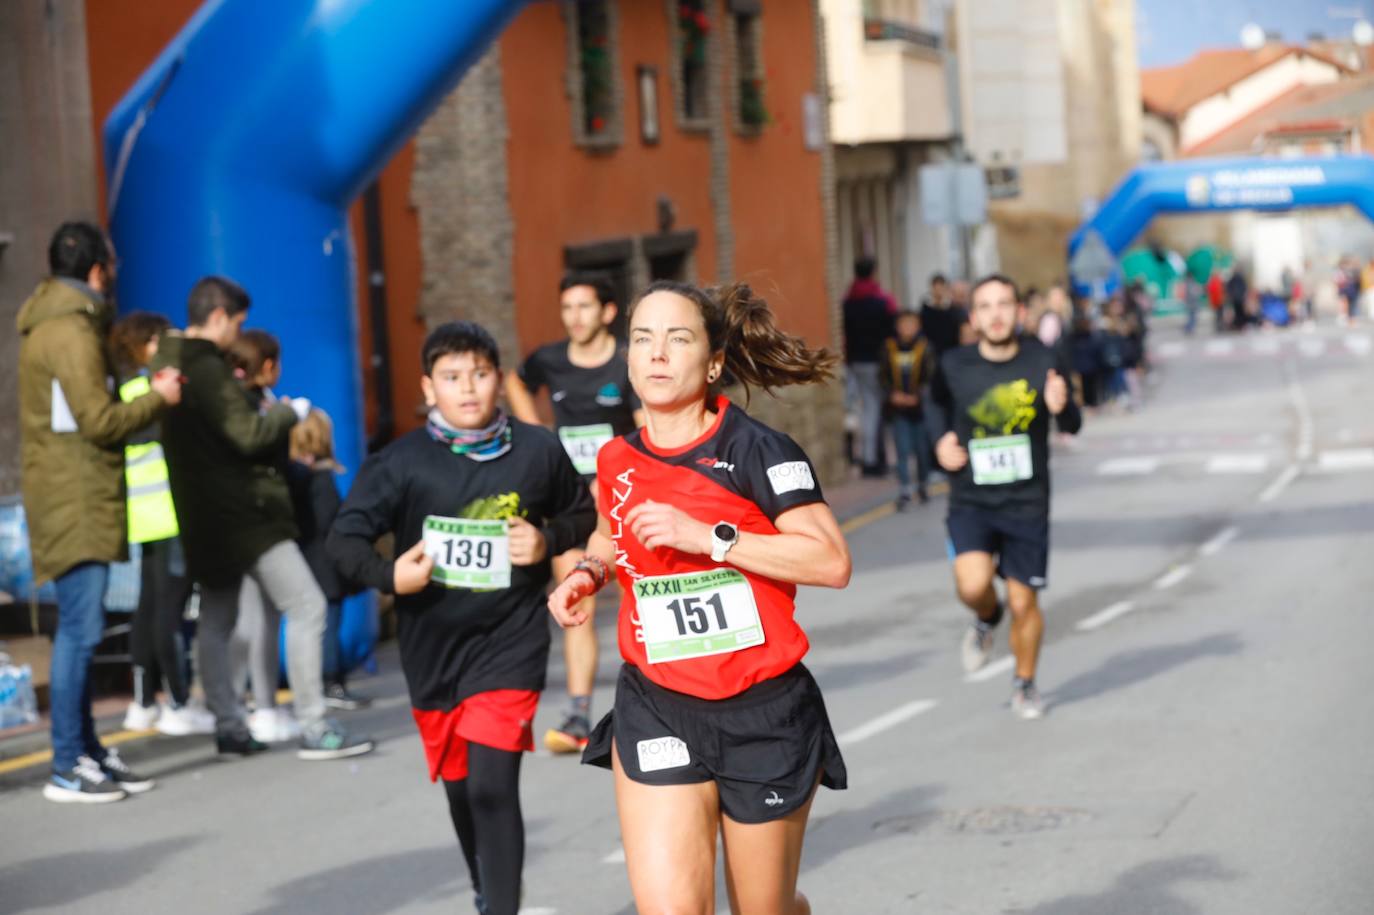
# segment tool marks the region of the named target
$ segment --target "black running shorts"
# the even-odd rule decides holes
[[[717,783],[723,813],[739,823],[761,823],[785,817],[805,804],[817,782],[837,791],[847,787],[847,772],[826,712],[821,691],[808,670],[800,663],[778,677],[758,683],[739,695],[722,700],[707,700],[672,691],[653,683],[635,667],[625,663],[619,675],[614,708],[596,727],[583,754],[583,763],[611,769],[612,738],[624,770],[633,781],[650,785]]]
[[[947,528],[956,555],[971,552],[986,552],[997,556],[999,574],[1005,579],[1012,579],[1035,589],[1046,588],[1049,548],[1049,515],[1025,517],[965,506],[953,506],[949,509]]]

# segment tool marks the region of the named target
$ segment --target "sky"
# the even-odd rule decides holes
[[[1141,68],[1148,68],[1182,62],[1203,48],[1240,47],[1240,29],[1249,22],[1255,22],[1267,30],[1279,32],[1285,40],[1301,44],[1311,32],[1320,32],[1329,37],[1348,37],[1352,26],[1360,17],[1374,22],[1374,0],[1136,0],[1137,18],[1137,37]]]

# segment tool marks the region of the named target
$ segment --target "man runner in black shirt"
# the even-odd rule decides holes
[[[552,404],[555,430],[579,474],[590,483],[595,481],[597,453],[612,438],[632,432],[644,422],[639,402],[630,385],[625,357],[610,329],[617,313],[613,290],[604,277],[594,274],[570,274],[560,282],[560,316],[569,337],[534,350],[516,373],[506,376],[506,397],[516,418],[531,424],[540,422],[533,395],[547,387]],[[587,599],[582,609],[589,615],[586,624],[564,630],[564,649],[570,707],[562,723],[545,733],[545,745],[555,753],[580,752],[590,735],[591,699],[598,662],[598,642],[592,618],[594,599]],[[584,556],[580,545],[553,559],[553,575],[560,582]]]
[[[1081,426],[1081,414],[1069,395],[1067,368],[1039,341],[1018,331],[1026,313],[1013,280],[998,274],[981,279],[973,289],[971,318],[979,343],[952,350],[942,357],[931,395],[940,408],[934,415],[937,459],[952,477],[947,527],[954,551],[957,595],[977,616],[963,642],[963,664],[969,673],[985,665],[993,644],[993,631],[1004,613],[993,584],[994,573],[1004,578],[1011,614],[1010,643],[1016,662],[1012,709],[1021,718],[1040,718],[1045,710],[1034,683],[1043,627],[1037,591],[1046,586],[1049,539],[1049,416],[1054,416],[1061,432],[1076,433]]]

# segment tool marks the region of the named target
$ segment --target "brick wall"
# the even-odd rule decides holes
[[[507,143],[526,142],[503,96],[502,55],[498,46],[487,53],[416,136],[410,200],[418,213],[423,276],[420,286],[420,310],[429,326],[461,316],[480,321],[495,334],[507,365],[514,365],[521,354],[543,340],[519,338],[515,319],[514,262],[518,230],[540,214],[512,212]],[[710,272],[698,276],[694,255],[687,271],[697,282],[715,283],[732,277],[736,254],[736,232],[746,231],[750,216],[731,207],[731,143],[736,141],[725,56],[729,52],[719,3],[708,4],[713,26],[708,49],[710,64],[709,123],[683,125],[675,42],[661,78],[673,101],[662,110],[661,130],[692,133],[709,141],[709,185],[701,190],[710,200]],[[776,398],[756,392],[748,412],[796,439],[807,450],[824,481],[835,482],[846,472],[842,441],[845,399],[839,382],[784,390]],[[812,339],[811,344],[832,346],[837,342],[842,275],[835,264],[834,164],[828,139],[821,154],[817,187],[798,188],[798,194],[819,193],[824,240],[824,288],[811,300],[826,310],[828,339]],[[610,147],[591,150],[576,130],[577,106],[573,106],[574,128],[568,140],[593,157],[617,157],[616,147],[640,143],[632,109],[625,110],[621,133]],[[639,248],[639,232],[632,225],[624,232],[637,242],[631,274],[636,283],[647,281],[647,262]],[[823,54],[819,11],[814,0],[808,6],[816,26],[816,49]],[[826,99],[824,60],[820,56],[814,90]],[[664,3],[669,22],[676,22],[676,3]],[[783,15],[783,4],[770,4],[768,14]],[[521,308],[543,308],[548,302],[521,302]],[[549,43],[567,49],[566,33]],[[565,9],[557,19],[564,28],[570,20]],[[743,393],[732,389],[730,395],[743,406]],[[576,103],[571,83],[562,89]],[[567,152],[550,150],[555,162]]]
[[[455,319],[476,320],[492,332],[500,345],[504,365],[514,365],[520,354],[515,328],[513,301],[513,221],[507,199],[506,149],[508,133],[502,90],[502,67],[499,43],[488,50],[418,133],[411,189],[412,201],[419,214],[419,235],[423,273],[419,308],[429,327]]]

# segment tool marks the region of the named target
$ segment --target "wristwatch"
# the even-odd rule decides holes
[[[738,530],[735,525],[725,521],[719,521],[712,527],[712,546],[710,557],[714,562],[723,562],[728,551],[738,542]]]

